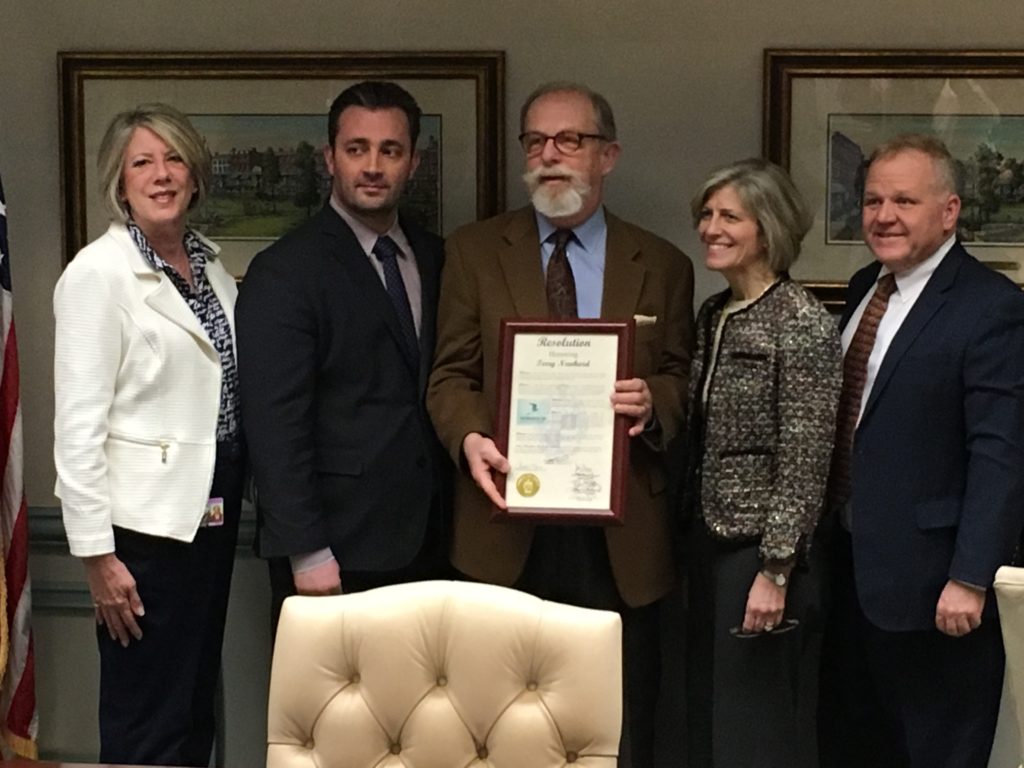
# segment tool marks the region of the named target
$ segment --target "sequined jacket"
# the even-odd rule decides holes
[[[732,314],[725,322],[716,363],[710,360],[717,323],[729,297],[729,291],[708,298],[698,314],[696,350],[692,360],[689,403],[690,433],[688,505],[717,537],[739,541],[759,541],[763,560],[789,560],[805,551],[822,510],[833,442],[838,401],[841,384],[841,347],[836,322],[808,291],[785,275],[752,304]],[[708,375],[712,377],[706,404],[702,403],[702,392]]]

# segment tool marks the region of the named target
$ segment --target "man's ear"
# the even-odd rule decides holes
[[[621,145],[616,141],[611,141],[606,143],[602,150],[601,159],[601,168],[602,176],[608,175],[614,168],[621,153]]]

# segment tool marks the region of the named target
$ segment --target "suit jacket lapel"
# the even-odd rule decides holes
[[[848,286],[845,306],[839,324],[840,334],[844,331],[852,315],[863,299],[868,290],[872,290],[877,280],[881,267],[881,263],[875,262],[870,269],[865,269],[857,272],[851,280]]]
[[[602,301],[600,317],[604,319],[631,319],[634,315],[639,302],[645,271],[639,246],[619,219],[606,211],[607,233]]]
[[[952,285],[961,265],[959,245],[955,244],[953,249],[941,261],[894,337],[883,359],[864,410],[862,421],[867,418],[901,359],[930,320],[946,301],[946,293]]]
[[[369,311],[375,313],[388,328],[400,350],[402,356],[412,371],[416,374],[416,367],[406,346],[394,308],[379,275],[370,263],[357,238],[341,217],[332,209],[329,202],[320,213],[324,233],[329,244],[329,252],[338,260],[356,289],[358,295],[364,298]]]
[[[171,322],[183,328],[194,337],[208,355],[217,355],[204,329],[196,316],[166,274],[153,268],[138,251],[127,230],[120,228],[114,233],[123,247],[127,250],[133,272],[140,285],[144,303]]]
[[[547,298],[540,252],[539,235],[533,208],[528,206],[517,212],[510,221],[504,233],[504,245],[498,253],[498,259],[518,316],[528,318],[542,318],[548,315]],[[601,318],[629,319],[633,317],[640,296],[645,270],[642,264],[640,248],[619,219],[606,211],[607,234]]]
[[[503,240],[497,255],[517,316],[523,318],[545,318],[548,314],[546,291],[540,249],[539,235],[534,212],[530,205],[515,213],[503,234]]]
[[[144,300],[146,304],[170,321],[186,330],[203,346],[206,351],[214,351],[208,336],[197,318],[178,291],[167,276],[153,272],[153,276],[157,278],[153,285],[153,290],[146,294]]]

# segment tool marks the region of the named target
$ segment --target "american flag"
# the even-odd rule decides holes
[[[0,582],[0,748],[4,754],[35,758],[38,722],[35,703],[34,654],[31,626],[31,601],[28,571],[28,533],[27,508],[23,485],[22,419],[19,392],[19,368],[12,302],[5,198],[0,180],[0,308],[3,314],[0,322],[0,435],[0,536],[2,540],[3,578]]]

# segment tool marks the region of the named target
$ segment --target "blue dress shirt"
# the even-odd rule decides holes
[[[573,229],[574,237],[567,243],[567,257],[572,270],[576,288],[578,317],[583,318],[599,318],[601,312],[607,231],[603,207],[599,207],[591,217]],[[535,213],[539,230],[542,265],[545,274],[555,246],[551,236],[557,229],[546,217],[539,213]]]

